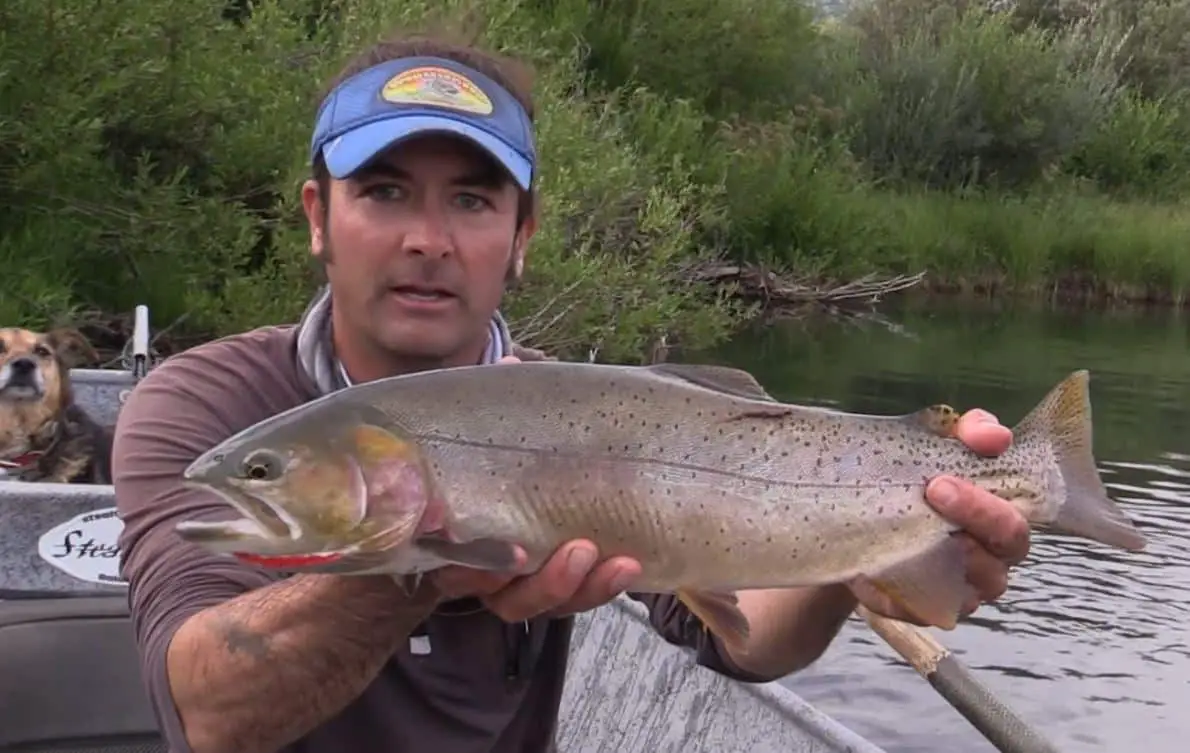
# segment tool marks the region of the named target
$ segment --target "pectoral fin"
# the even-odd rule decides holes
[[[676,593],[678,598],[711,632],[717,636],[729,647],[735,650],[743,650],[750,633],[750,626],[746,617],[739,609],[735,594],[685,589],[679,589]]]
[[[438,537],[421,537],[412,543],[424,554],[432,555],[441,560],[443,565],[451,564],[460,565],[477,569],[501,572],[514,572],[518,567],[517,547],[512,544],[498,539],[478,539],[462,542],[454,542]]]
[[[974,588],[966,581],[966,556],[964,546],[957,537],[948,536],[935,546],[915,558],[899,563],[880,572],[868,575],[868,579],[874,586],[917,619],[947,630],[953,629],[956,625],[965,602],[975,594]]]

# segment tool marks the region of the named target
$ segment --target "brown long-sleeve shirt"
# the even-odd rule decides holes
[[[117,506],[125,525],[120,541],[123,574],[129,581],[131,610],[143,675],[163,732],[173,753],[190,753],[166,675],[166,651],[177,629],[194,613],[275,581],[276,576],[181,542],[172,529],[179,520],[226,516],[226,506],[214,496],[180,486],[180,474],[198,455],[234,433],[265,418],[317,397],[315,388],[297,365],[295,326],[265,328],[202,345],[168,359],[140,383],[120,413],[113,459]],[[535,619],[525,627],[507,625],[472,599],[441,606],[416,632],[433,648],[427,653],[416,648],[417,637],[393,656],[359,698],[282,753],[423,753],[545,753],[552,750],[573,619]],[[652,625],[665,640],[695,649],[698,663],[742,681],[762,681],[730,663],[694,616],[672,595],[629,594],[650,608]]]

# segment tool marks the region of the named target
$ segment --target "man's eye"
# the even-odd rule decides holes
[[[400,198],[403,194],[399,186],[388,184],[375,184],[368,187],[363,191],[364,195],[373,198],[384,200],[388,200]]]
[[[463,209],[474,210],[485,208],[491,204],[485,198],[475,194],[465,193],[459,195],[456,199],[457,202]]]

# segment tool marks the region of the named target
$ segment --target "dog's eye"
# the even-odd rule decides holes
[[[51,356],[51,352],[46,346],[42,345],[36,345],[33,350],[34,355],[40,358],[48,358]]]
[[[259,450],[245,458],[242,468],[242,473],[245,478],[256,481],[266,481],[276,479],[282,474],[284,466],[283,461],[275,453],[265,450]]]

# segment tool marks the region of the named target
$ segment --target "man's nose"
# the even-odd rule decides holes
[[[443,257],[450,254],[454,248],[447,217],[441,211],[423,207],[414,213],[404,237],[404,250],[409,253],[426,256]]]

